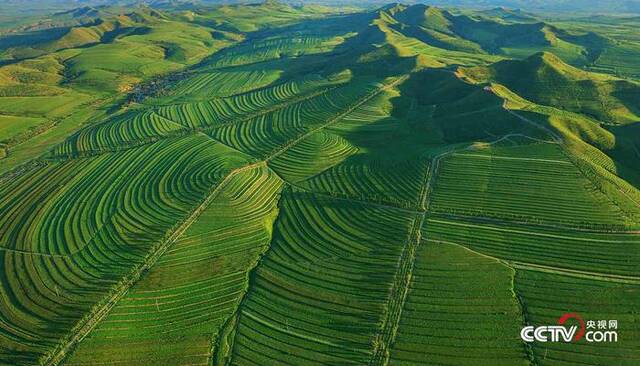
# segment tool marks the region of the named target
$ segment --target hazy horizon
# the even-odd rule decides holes
[[[413,0],[409,1],[397,1],[399,3],[410,4],[420,3],[430,5],[448,7],[483,8],[505,7],[512,9],[520,9],[529,11],[574,13],[585,14],[640,13],[640,0],[605,0],[601,1],[589,0],[577,0],[573,1],[565,0],[441,0],[419,1]],[[5,9],[0,9],[0,13],[28,4],[30,8],[23,13],[46,11],[54,11],[58,9],[66,9],[85,6],[116,5],[128,5],[140,3],[155,5],[177,4],[181,3],[192,4],[239,4],[260,3],[260,0],[130,0],[43,0],[37,1],[15,0],[7,0],[4,5]],[[397,2],[395,1],[371,0],[278,0],[283,3],[294,4],[353,5],[351,6],[368,7],[377,6]]]

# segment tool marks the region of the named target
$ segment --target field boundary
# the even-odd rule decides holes
[[[355,103],[326,122],[312,129],[293,139],[280,148],[274,151],[263,160],[267,163],[281,155],[301,141],[309,137],[317,132],[326,128],[327,127],[336,123],[370,100],[386,90],[392,88],[408,79],[409,75],[403,75],[387,84],[385,84],[375,89],[360,99]]]
[[[390,356],[390,349],[395,339],[399,327],[403,309],[409,292],[416,256],[417,249],[421,240],[421,229],[425,217],[425,213],[418,213],[414,220],[413,226],[408,236],[407,243],[404,247],[399,259],[397,269],[389,295],[382,325],[380,331],[373,340],[373,354],[368,364],[371,366],[383,366],[388,364]]]
[[[203,133],[209,135],[206,133],[217,129],[244,123],[261,116],[281,110],[291,105],[311,99],[324,94],[334,89],[338,88],[338,86],[333,86],[298,97],[291,98],[281,103],[276,104],[267,109],[263,109],[258,112],[239,117],[239,119],[225,122],[218,125],[191,127],[187,126],[156,112],[159,107],[155,106],[149,107],[149,111],[170,122],[179,126],[179,129],[163,135],[154,136],[127,144],[123,144],[110,149],[86,150],[79,153],[57,154],[53,154],[46,160],[61,160],[82,158],[117,152],[125,151],[137,148],[164,140],[174,138],[179,138]],[[99,122],[102,123],[108,123],[109,119]]]
[[[210,355],[209,356],[209,364],[213,366],[222,365],[227,365],[233,356],[233,344],[237,330],[237,326],[242,310],[242,305],[245,301],[251,287],[253,275],[258,268],[270,249],[273,238],[273,233],[276,224],[280,217],[280,205],[282,198],[282,191],[286,188],[287,184],[285,181],[278,177],[282,181],[282,185],[280,189],[280,195],[276,204],[277,215],[272,224],[272,232],[270,240],[264,244],[264,248],[259,254],[252,266],[246,273],[244,286],[241,297],[233,311],[223,323],[218,333],[212,335]],[[230,332],[226,335],[229,336],[230,340],[223,337],[222,341],[227,342],[227,348],[222,352],[220,351],[221,345],[221,339],[220,334],[226,331]],[[272,170],[265,165],[268,171]]]
[[[146,274],[158,260],[191,225],[226,186],[232,177],[244,171],[264,165],[262,161],[231,170],[225,177],[186,218],[172,232],[168,237],[160,242],[143,261],[113,289],[113,293],[100,303],[81,320],[76,327],[72,328],[67,338],[62,340],[59,345],[41,359],[40,364],[44,366],[57,366],[64,360],[68,353],[90,333],[100,321],[104,319],[116,304],[127,294],[128,290]]]
[[[584,168],[577,162],[584,162],[592,173],[614,186],[619,192],[636,206],[640,208],[640,203],[627,192],[615,181],[605,176],[601,173],[597,171],[596,166],[607,171],[604,167],[598,165],[587,159],[582,158],[569,151],[561,137],[554,132],[543,126],[527,118],[522,116],[511,110],[503,106],[504,110],[521,120],[546,132],[555,140],[562,149],[562,151],[574,167],[588,180],[597,187],[599,187],[599,182],[595,182],[593,178],[588,174],[585,173]],[[618,203],[605,192],[601,190],[604,196],[612,202],[616,206],[620,207]],[[626,211],[621,209],[626,215]],[[622,179],[616,175],[614,174],[617,178]]]
[[[417,249],[423,239],[421,231],[429,212],[431,194],[438,171],[440,160],[449,155],[464,151],[478,149],[475,145],[471,144],[464,147],[454,147],[439,154],[431,159],[431,163],[425,173],[425,179],[418,200],[420,210],[417,214],[407,242],[399,259],[397,270],[388,300],[388,303],[381,329],[374,339],[373,344],[373,354],[368,366],[388,366],[390,357],[390,349],[395,341],[396,334],[400,324],[402,313],[410,288]],[[520,133],[513,133],[504,135],[484,144],[484,146],[490,146],[499,143],[512,137],[519,137],[532,138]],[[425,242],[429,240],[424,238]]]
[[[594,280],[630,284],[640,284],[640,277],[619,275],[610,274],[598,272],[574,270],[566,268],[560,268],[519,261],[515,261],[504,259],[477,251],[463,244],[450,241],[433,239],[425,239],[425,241],[437,244],[444,244],[453,245],[467,250],[477,255],[494,260],[498,261],[508,267],[515,270],[519,269],[526,270],[563,275]]]
[[[144,275],[184,232],[188,229],[228,183],[232,177],[244,171],[261,166],[266,166],[270,160],[284,153],[302,140],[323,129],[337,122],[366,102],[385,90],[391,88],[407,79],[410,75],[402,75],[388,84],[384,84],[363,97],[354,104],[328,121],[299,136],[270,154],[263,160],[231,170],[211,191],[197,207],[181,222],[177,226],[167,237],[156,245],[142,262],[138,265],[113,288],[112,293],[100,302],[71,329],[67,336],[62,338],[59,344],[52,350],[40,358],[39,364],[43,366],[57,366],[66,358],[67,354],[91,332],[101,320],[105,318],[111,310],[127,293],[130,288],[141,279]]]
[[[390,349],[393,344],[400,325],[402,314],[410,288],[416,256],[417,249],[421,242],[422,238],[421,230],[425,220],[432,179],[435,169],[436,163],[434,157],[426,170],[425,174],[420,192],[417,198],[418,205],[422,210],[417,212],[411,230],[408,235],[407,241],[399,258],[397,268],[388,298],[381,329],[374,339],[373,347],[373,354],[369,362],[369,366],[384,366],[389,363],[390,355]]]

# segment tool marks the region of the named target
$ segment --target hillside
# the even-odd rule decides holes
[[[89,119],[99,119],[131,98],[128,93],[148,93],[160,88],[154,80],[169,73],[175,73],[199,62],[218,50],[241,40],[244,35],[227,30],[213,19],[226,11],[224,7],[214,11],[209,8],[202,8],[198,19],[185,20],[183,10],[169,10],[170,14],[143,6],[134,8],[112,7],[84,7],[55,14],[47,19],[54,28],[42,29],[43,21],[0,37],[0,53],[3,59],[0,68],[0,118],[5,123],[0,132],[1,156],[10,155],[0,161],[0,172],[5,172],[39,155],[61,141]],[[285,24],[301,17],[318,17],[322,11],[316,10],[311,14],[292,9],[286,14],[281,14],[281,6],[265,5],[251,8],[264,15],[271,13],[273,17],[264,17],[259,27]],[[69,26],[76,15],[78,24]],[[151,86],[136,86],[147,81]]]
[[[494,82],[504,85],[524,98],[539,104],[551,106],[561,109],[583,114],[603,122],[622,124],[640,121],[640,84],[584,71],[568,65],[551,53],[543,52],[531,56],[523,60],[507,60],[496,63],[488,67],[482,67],[460,70],[460,73],[478,82]]]
[[[632,366],[640,357],[640,265],[639,70],[632,25],[625,20],[613,27],[585,20],[552,23],[527,12],[503,9],[453,11],[431,6],[394,4],[366,10],[274,2],[213,5],[163,1],[143,6],[96,7],[93,3],[18,27],[0,38],[4,58],[0,67],[0,333],[0,366],[161,365],[375,365],[441,365]],[[567,311],[587,320],[615,319],[619,342],[528,342],[520,337],[523,326],[555,325]]]

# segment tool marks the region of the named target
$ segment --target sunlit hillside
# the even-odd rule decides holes
[[[160,3],[104,6],[94,3],[32,17],[19,25],[6,23],[0,46],[0,365],[526,365],[535,366],[636,365],[640,356],[640,163],[640,38],[636,34],[639,18],[603,16],[557,19],[527,11],[507,9],[456,9],[418,4],[390,4],[374,8],[269,2],[257,4]],[[520,335],[522,327],[554,325],[564,313],[577,313],[585,320],[617,319],[618,342],[525,342]]]

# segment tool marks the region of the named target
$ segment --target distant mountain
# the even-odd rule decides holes
[[[465,15],[455,15],[443,9],[419,4],[409,7],[399,12],[394,17],[403,25],[396,27],[401,32],[435,46],[451,50],[466,51],[496,52],[505,47],[515,47],[524,45],[531,46],[543,46],[551,44],[551,35],[547,25],[541,22],[521,24],[506,24],[492,20],[474,19]]]
[[[505,10],[505,14],[509,13],[511,20],[521,20],[527,15],[519,14],[522,10],[544,12],[567,12],[585,14],[608,13],[640,13],[640,0],[500,0],[429,0],[425,1],[413,0],[405,3],[414,4],[423,4],[446,7],[463,7],[491,9],[495,12],[498,8],[521,9],[521,10]],[[178,6],[182,4],[200,5],[205,4],[240,4],[263,2],[259,0],[42,0],[36,2],[24,0],[5,0],[2,5],[7,9],[23,9],[28,4],[28,12],[35,12],[39,10],[46,11],[75,8],[87,6],[112,5],[127,5],[142,3],[154,6]],[[294,4],[349,5],[364,7],[379,7],[389,1],[383,0],[278,0],[283,3]]]
[[[570,32],[543,21],[523,11],[498,8],[461,14],[455,13],[442,8],[420,4],[410,6],[393,4],[380,7],[381,20],[396,32],[408,37],[414,38],[428,45],[452,51],[502,55],[520,58],[528,57],[537,50],[552,51],[566,62],[582,66],[593,63],[605,49],[612,45],[613,41],[601,35],[588,31]]]
[[[640,13],[640,0],[604,0],[600,1],[594,0],[429,0],[425,1],[415,0],[404,2],[411,4],[424,4],[445,7],[460,7],[489,9],[500,7],[530,11],[545,12],[566,12],[586,14],[605,13]],[[348,0],[292,0],[288,2],[299,3],[307,3],[312,2],[332,5],[349,3],[364,6],[378,6],[384,4],[386,1]]]
[[[594,13],[605,12],[607,13],[640,12],[640,0],[604,0],[600,1],[592,0],[434,0],[425,2],[437,5],[448,6],[483,7],[494,7],[498,6],[502,7],[515,8],[538,11],[560,11],[586,13]]]
[[[410,1],[403,1],[404,4],[422,4],[443,7],[460,7],[482,9],[493,9],[498,8],[521,9],[521,11],[550,12],[565,12],[585,14],[608,13],[640,13],[640,0],[524,0],[414,0]],[[281,0],[281,2],[293,4],[308,4],[310,3],[328,5],[355,5],[363,7],[378,7],[389,2],[384,0]],[[251,0],[200,0],[201,3],[230,2],[239,2],[243,3],[252,2]],[[517,10],[512,15],[517,16]]]
[[[0,59],[7,60],[17,60],[35,57],[60,50],[111,42],[116,38],[128,35],[143,34],[149,31],[148,25],[165,16],[156,10],[148,8],[130,9],[126,12],[118,12],[118,8],[91,7],[87,6],[71,10],[57,13],[45,20],[25,27],[20,32],[0,37]]]
[[[497,19],[510,22],[536,22],[540,20],[535,14],[524,11],[518,8],[514,9],[503,7],[496,7],[492,8],[478,11],[478,15],[479,14],[485,17]]]

